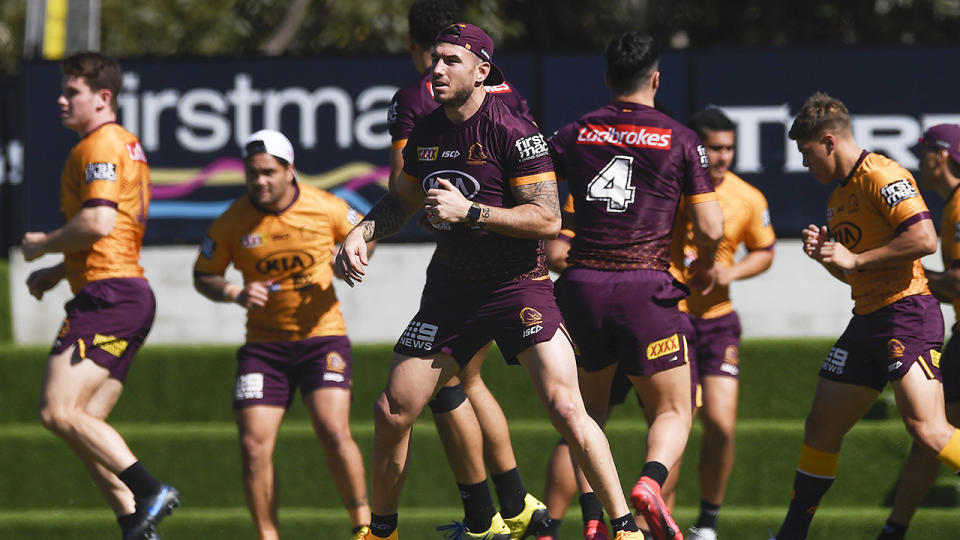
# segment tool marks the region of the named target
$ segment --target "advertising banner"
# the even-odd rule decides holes
[[[386,124],[387,108],[394,91],[417,78],[407,57],[124,60],[125,84],[120,100],[119,122],[139,136],[152,167],[153,195],[146,244],[196,244],[212,219],[245,191],[238,146],[250,132],[263,128],[280,129],[294,142],[300,180],[336,193],[365,213],[385,191],[390,140]],[[668,51],[662,55],[658,107],[682,121],[707,104],[722,107],[737,125],[735,172],[762,190],[768,199],[775,228],[781,237],[796,237],[808,223],[823,223],[830,186],[819,185],[805,170],[795,144],[785,134],[804,99],[817,90],[842,99],[852,111],[854,135],[864,149],[884,153],[915,172],[918,165],[915,143],[924,129],[940,122],[960,123],[960,112],[952,89],[957,76],[942,67],[956,60],[956,50],[914,47],[889,49]],[[49,230],[62,224],[57,194],[61,167],[77,136],[60,126],[56,102],[61,79],[57,63],[27,63],[22,80],[26,177],[21,207],[27,230]],[[534,115],[546,135],[609,100],[602,55],[503,55],[496,59],[509,80],[527,97]],[[412,221],[393,241],[428,241],[431,237]],[[933,193],[924,194],[937,220],[942,204]]]

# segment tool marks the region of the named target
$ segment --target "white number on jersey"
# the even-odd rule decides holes
[[[635,188],[631,185],[633,156],[615,156],[587,185],[586,200],[591,201],[598,200],[607,202],[606,211],[620,213],[625,212],[630,204],[634,202],[635,196]]]

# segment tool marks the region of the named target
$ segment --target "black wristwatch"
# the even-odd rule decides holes
[[[476,202],[472,202],[471,206],[468,210],[467,215],[467,222],[472,225],[476,225],[481,217],[481,208],[480,204]]]

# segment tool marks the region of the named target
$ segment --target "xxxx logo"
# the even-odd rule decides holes
[[[666,338],[656,341],[648,345],[647,350],[647,359],[652,360],[669,354],[680,352],[680,338],[678,334],[674,334]]]

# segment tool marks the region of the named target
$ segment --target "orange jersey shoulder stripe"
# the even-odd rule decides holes
[[[537,183],[552,181],[556,181],[556,176],[553,170],[532,175],[519,177],[510,179],[510,186],[515,187]]]

